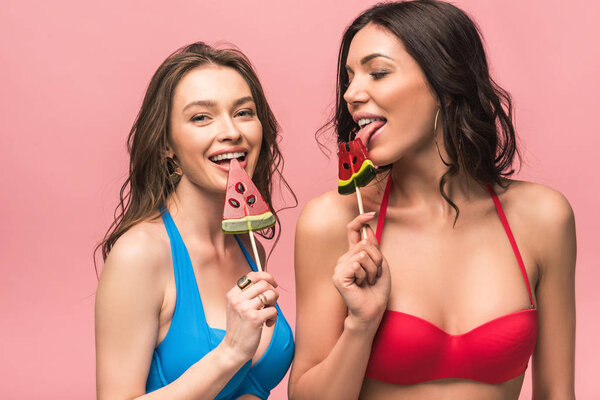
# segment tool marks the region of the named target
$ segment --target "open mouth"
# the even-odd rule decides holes
[[[220,166],[225,167],[229,167],[230,161],[233,159],[237,159],[241,163],[245,162],[247,153],[245,152],[232,152],[228,153],[224,153],[209,157],[210,161]]]
[[[356,138],[361,140],[366,147],[374,136],[380,132],[387,122],[386,118],[379,117],[374,118],[363,118],[358,121],[359,130],[356,134]]]
[[[375,121],[382,121],[386,122],[387,120],[384,118],[376,117],[378,118],[364,118],[359,120],[358,123],[360,129],[361,129]]]

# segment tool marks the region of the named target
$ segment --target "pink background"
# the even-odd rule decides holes
[[[283,288],[281,304],[290,321],[294,323],[293,234],[297,215],[308,199],[335,186],[336,166],[319,152],[312,135],[328,115],[333,98],[338,44],[344,27],[373,1],[358,0],[333,2],[229,1],[212,2],[174,1],[85,2],[77,1],[31,2],[4,0],[0,17],[0,104],[2,167],[0,246],[0,392],[5,399],[91,399],[95,395],[93,302],[96,283],[91,251],[108,227],[127,168],[125,140],[153,71],[172,50],[193,41],[230,41],[240,47],[255,64],[271,104],[283,128],[283,146],[287,176],[298,196],[301,207],[281,213],[285,229],[270,266]],[[455,3],[470,13],[481,26],[495,78],[513,94],[516,107],[516,124],[526,161],[518,178],[544,183],[565,193],[575,210],[578,236],[576,392],[580,399],[600,398],[597,376],[600,353],[597,346],[600,271],[593,259],[600,232],[596,195],[598,180],[592,160],[598,160],[599,60],[599,28],[600,1],[486,1],[462,0]],[[273,393],[273,399],[286,399],[284,382]],[[521,398],[528,398],[531,388],[528,377]]]

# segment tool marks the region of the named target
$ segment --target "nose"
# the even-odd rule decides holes
[[[369,97],[364,84],[359,76],[355,76],[348,86],[343,96],[344,100],[348,103],[349,106],[354,106],[368,101]]]
[[[226,141],[237,142],[242,138],[242,133],[237,125],[234,120],[230,117],[223,118],[223,123],[220,132],[218,136],[219,141]]]

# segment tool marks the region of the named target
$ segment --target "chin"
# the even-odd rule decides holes
[[[373,151],[375,152],[369,152],[369,157],[375,166],[379,167],[383,167],[394,163],[400,159],[402,155],[395,154],[391,154],[388,152],[382,151],[384,152]]]

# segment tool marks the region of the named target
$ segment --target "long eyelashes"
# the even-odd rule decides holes
[[[389,71],[376,71],[378,72],[373,72],[369,74],[373,79],[374,80],[379,80],[383,78],[389,74]],[[343,83],[343,88],[346,89],[351,85],[352,81],[350,80],[346,81],[348,82]]]
[[[374,72],[370,74],[374,80],[378,80],[383,78],[384,77],[390,73],[386,71],[381,71],[379,72]]]

